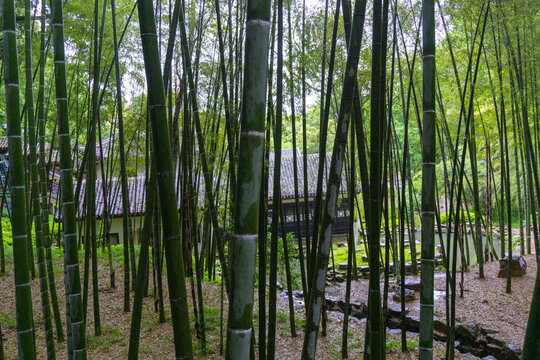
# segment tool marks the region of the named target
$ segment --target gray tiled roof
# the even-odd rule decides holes
[[[145,210],[145,200],[146,194],[145,181],[145,177],[132,177],[128,179],[128,188],[130,203],[130,212],[132,216],[143,215]],[[107,182],[107,203],[110,217],[121,217],[123,214],[123,206],[121,190],[121,183],[119,179],[113,179]],[[95,189],[96,199],[96,218],[102,218],[104,215],[104,201],[102,180],[97,180]],[[80,219],[83,217],[86,211],[84,201],[87,188],[87,184],[86,180],[82,180],[76,217]],[[56,197],[58,192],[58,186],[53,187],[53,196]],[[75,182],[73,186],[73,192],[76,192],[77,183]],[[55,212],[55,218],[58,218],[58,208]]]
[[[143,215],[145,211],[145,199],[146,195],[145,180],[144,176],[139,177],[132,177],[128,179],[129,194],[130,202],[130,212],[132,216]],[[292,150],[282,154],[281,161],[281,189],[282,199],[293,199],[295,195],[294,190],[294,177],[293,154]],[[107,182],[107,197],[110,217],[121,217],[123,213],[122,204],[121,183],[120,179],[114,179]],[[318,165],[318,154],[308,154],[307,159],[308,193],[308,197],[314,197],[316,193]],[[96,218],[102,218],[104,213],[103,190],[101,179],[96,181]],[[301,153],[297,150],[298,180],[298,194],[300,199],[304,197],[303,178],[303,158]],[[269,188],[268,199],[272,202],[273,194],[274,156],[270,153],[269,160]],[[79,199],[79,206],[77,210],[77,218],[81,218],[84,214],[84,200],[86,188],[86,180],[82,181]],[[204,203],[204,183],[201,178],[199,182],[198,203],[201,208]],[[326,157],[327,162],[324,174],[323,185],[323,194],[326,190],[326,182],[331,155],[329,152]],[[346,191],[346,184],[345,177],[343,177],[340,189],[342,193]],[[58,191],[58,186],[53,187],[53,197]],[[180,210],[181,202],[178,197],[177,206]],[[224,191],[225,184],[221,184],[221,191]],[[75,182],[73,190],[75,192],[76,186]]]
[[[8,145],[7,136],[0,136],[0,153],[2,153],[3,154],[8,152]]]
[[[294,161],[292,149],[285,149],[292,151],[282,152],[281,161],[281,199],[294,199],[295,195],[294,188]],[[317,186],[317,180],[319,161],[319,154],[307,154],[307,172],[308,196],[313,198],[316,194]],[[298,195],[301,200],[304,196],[304,165],[303,156],[297,148],[298,189]],[[269,200],[272,200],[273,196],[274,160],[274,156],[272,152],[269,157]],[[329,165],[331,160],[331,153],[327,153],[323,179],[323,193],[327,192],[326,191]],[[342,177],[342,182],[340,188],[341,194],[346,190],[346,182],[345,177]]]
[[[2,154],[9,158],[8,149],[8,137],[6,136],[0,136],[0,154]],[[45,148],[46,162],[49,159],[50,145],[49,143],[45,143]],[[57,157],[58,150],[53,148],[52,153],[51,161],[59,160]],[[40,146],[39,141],[36,145],[36,151],[39,158],[39,156]],[[26,145],[26,151],[28,155],[30,150],[29,145]]]
[[[118,154],[119,142],[117,133],[114,137],[103,138],[101,142],[101,146],[103,153],[103,159],[108,159],[112,155],[113,159]],[[134,145],[130,147],[126,145],[126,155],[130,157],[134,157],[136,156],[140,158],[144,155],[144,151],[141,155],[137,150]],[[99,143],[99,139],[96,139],[96,160],[101,160],[101,151]],[[81,144],[77,146],[77,150],[81,156],[84,154],[86,146]]]

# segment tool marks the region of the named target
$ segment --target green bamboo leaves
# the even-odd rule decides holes
[[[419,356],[421,360],[428,360],[433,358],[433,313],[434,291],[434,265],[435,207],[435,187],[436,131],[435,102],[435,27],[434,0],[423,0],[422,12],[423,18],[423,93],[422,101],[423,109],[422,160],[422,178],[421,217],[422,227],[421,250],[421,267],[420,316],[420,329]]]
[[[14,0],[4,0],[2,8],[3,19],[4,67],[8,145],[10,161],[9,181],[11,185],[12,215],[12,225],[15,287],[16,315],[18,350],[19,360],[35,359],[35,348],[29,266],[27,248],[26,193],[22,149],[21,125],[19,95],[19,80],[17,54],[15,10]]]
[[[193,355],[184,270],[181,242],[181,232],[177,213],[176,198],[170,194],[175,194],[174,174],[172,158],[170,134],[168,130],[164,88],[161,70],[152,0],[138,0],[137,4],[146,76],[148,87],[148,106],[152,128],[154,153],[159,154],[156,158],[156,167],[158,182],[158,192],[162,214],[163,235],[166,258],[168,280],[176,359],[192,359]]]
[[[68,114],[68,107],[64,39],[63,6],[61,0],[51,0],[53,41],[54,49],[55,79],[57,114],[58,137],[60,156],[61,196],[63,228],[66,304],[66,317],[68,340],[67,346],[69,359],[86,359],[85,334],[85,328],[84,315],[82,309],[82,297],[78,258],[78,248],[76,230],[75,203],[74,204],[72,166],[70,136]]]
[[[231,281],[227,335],[226,359],[249,359],[252,333],[252,321],[255,267],[255,259],[257,247],[258,220],[263,158],[266,96],[270,19],[270,0],[248,0],[247,5],[244,79],[240,130],[239,167],[243,170],[238,172],[235,201],[234,230],[230,245],[231,273]]]

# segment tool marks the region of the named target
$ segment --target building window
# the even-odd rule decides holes
[[[111,245],[118,245],[120,243],[119,240],[119,233],[111,233],[110,236],[110,241]]]
[[[286,222],[294,222],[294,213],[292,209],[288,209],[287,211]]]

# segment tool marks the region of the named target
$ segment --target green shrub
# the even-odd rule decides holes
[[[471,222],[475,222],[476,218],[475,219],[475,214],[476,213],[472,212],[461,211],[460,214],[460,218],[464,219],[467,222],[469,222],[469,218]],[[450,213],[445,213],[440,215],[441,223],[444,224],[448,224],[450,219]],[[455,213],[452,218],[455,223]],[[486,220],[485,219],[482,215],[482,220]]]

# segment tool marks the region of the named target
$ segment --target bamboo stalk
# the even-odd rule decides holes
[[[31,199],[29,210],[31,210],[34,224],[36,247],[36,254],[41,300],[47,352],[47,359],[55,359],[54,333],[52,323],[52,316],[49,298],[47,273],[45,261],[45,255],[40,202],[40,188],[37,157],[37,138],[36,123],[34,115],[33,104],[32,57],[32,33],[30,25],[31,11],[30,0],[25,0],[25,67],[26,79],[25,98],[26,116],[28,123],[30,151],[29,157],[30,179],[31,183],[30,194]]]
[[[57,109],[57,121],[60,158],[60,170],[62,194],[61,198],[63,226],[63,233],[66,294],[66,317],[68,340],[68,359],[86,359],[85,334],[85,324],[83,320],[82,301],[77,246],[75,210],[73,192],[73,184],[71,151],[69,127],[65,56],[64,47],[64,31],[62,2],[58,0],[51,0],[54,53],[55,73],[55,82]]]
[[[336,207],[340,184],[349,122],[352,115],[352,96],[356,82],[356,76],[358,65],[361,39],[359,35],[362,30],[363,19],[365,15],[366,2],[362,0],[356,0],[347,59],[347,64],[344,72],[343,93],[341,100],[333,151],[329,174],[329,179],[323,215],[323,220],[319,234],[318,249],[311,249],[317,253],[316,261],[313,265],[314,274],[309,295],[306,319],[306,325],[302,355],[302,359],[313,359],[315,355],[317,337],[326,281],[326,274],[333,229],[336,213]]]
[[[162,214],[164,245],[166,258],[169,291],[176,358],[193,358],[193,356],[184,271],[184,267],[181,249],[180,228],[177,215],[176,198],[170,195],[175,193],[174,184],[174,173],[172,165],[172,154],[166,119],[165,93],[161,73],[156,30],[152,0],[138,0],[138,6],[139,20],[147,82],[149,91],[148,104],[152,128],[154,152],[161,155],[156,158],[156,167],[158,182],[158,191]]]
[[[266,96],[266,85],[268,50],[268,34],[270,27],[270,2],[266,0],[248,0],[247,7],[244,79],[239,148],[238,156],[244,170],[238,173],[235,201],[234,230],[230,245],[231,271],[231,279],[226,359],[249,359],[252,333],[253,283],[257,237],[258,210],[264,145],[264,115]]]
[[[419,359],[424,360],[433,359],[433,325],[434,259],[434,251],[435,200],[435,178],[436,139],[435,132],[436,126],[435,103],[435,74],[436,70],[435,59],[435,26],[434,0],[424,0],[422,8],[423,18],[423,87],[422,95],[423,115],[422,180],[422,220],[421,265],[420,320]]]
[[[11,186],[12,215],[12,230],[14,265],[16,316],[18,352],[19,359],[35,359],[35,344],[32,311],[32,304],[27,242],[26,196],[22,147],[21,126],[19,96],[19,80],[17,54],[15,10],[14,0],[5,0],[2,5],[3,23],[4,63],[4,74],[8,144],[10,163],[9,182]]]

